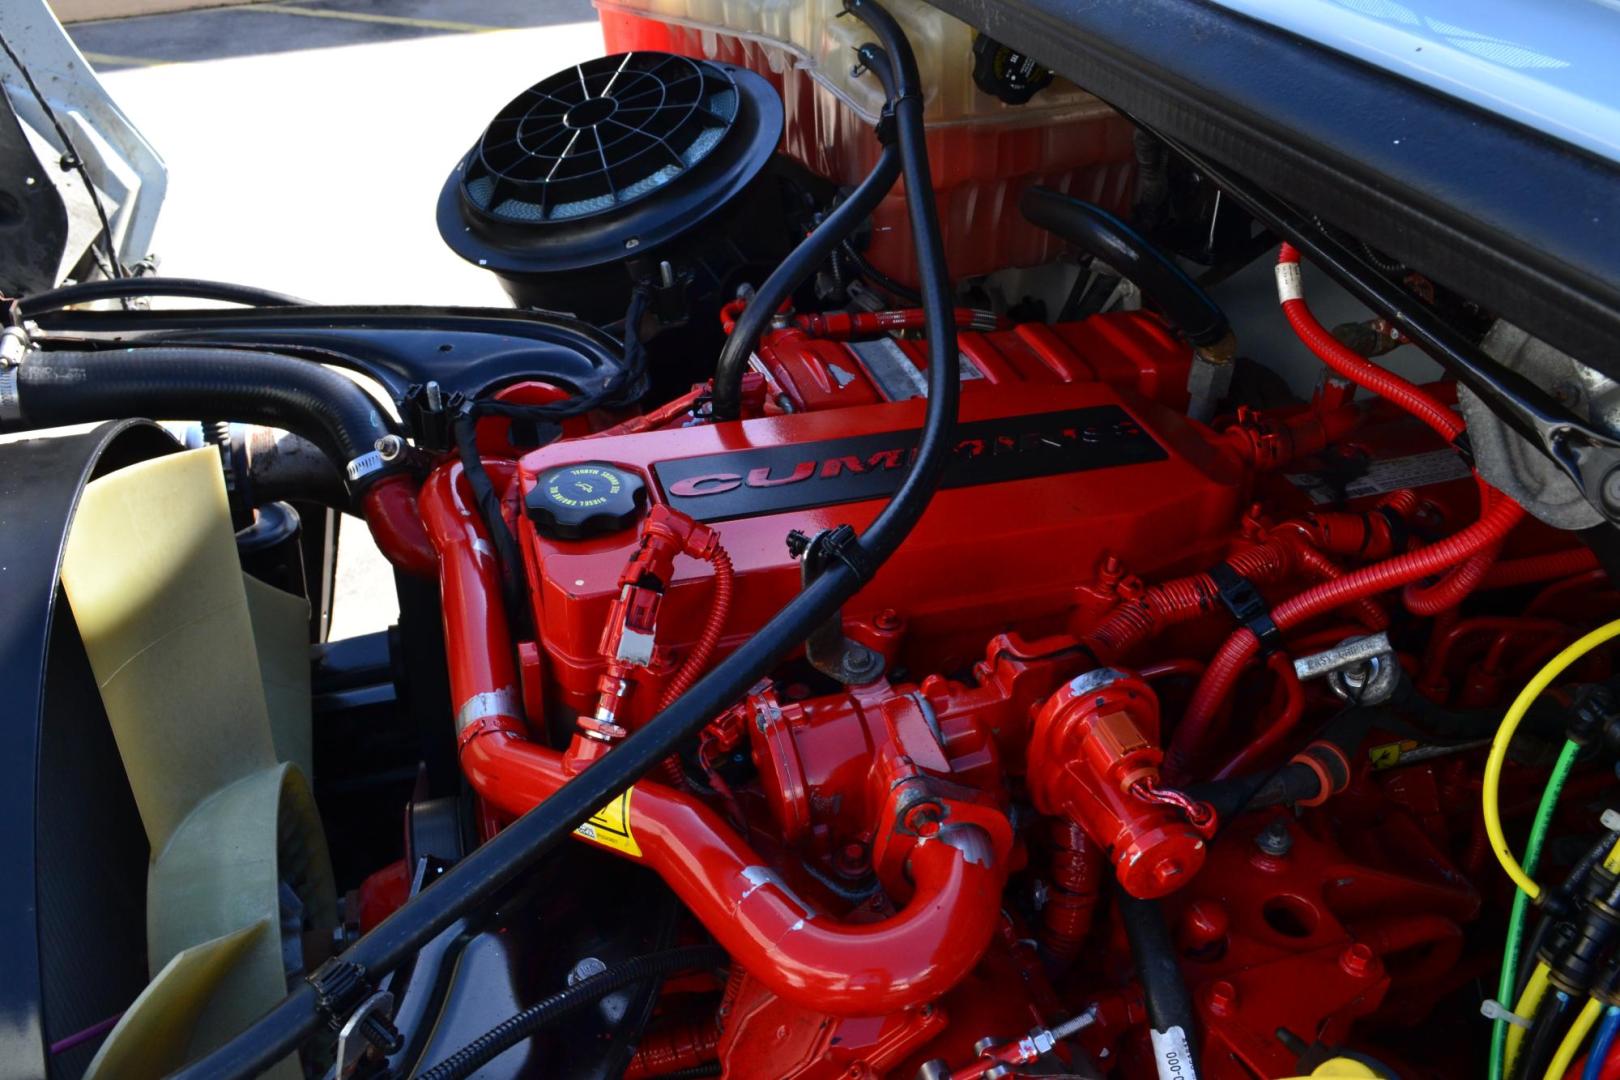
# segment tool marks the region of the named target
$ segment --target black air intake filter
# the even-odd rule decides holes
[[[495,272],[518,305],[569,311],[601,322],[623,315],[627,287],[635,276],[656,276],[665,260],[676,270],[703,234],[726,230],[745,191],[769,161],[782,131],[782,106],[766,80],[744,69],[663,53],[635,52],[600,58],[559,72],[523,92],[500,112],[450,176],[438,202],[438,224],[445,241],[463,257]]]

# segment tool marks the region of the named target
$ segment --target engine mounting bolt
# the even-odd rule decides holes
[[[883,609],[874,616],[873,624],[876,629],[886,632],[892,632],[900,627],[900,618],[897,612],[892,609]]]
[[[857,841],[852,841],[843,845],[837,854],[837,865],[840,872],[847,876],[858,876],[866,871],[868,863],[865,846]]]
[[[1217,1016],[1226,1017],[1232,1015],[1237,1009],[1237,992],[1234,984],[1221,979],[1210,986],[1207,996],[1207,1003],[1210,1011]]]
[[[1361,943],[1355,943],[1346,948],[1340,958],[1340,966],[1348,974],[1354,977],[1368,977],[1375,973],[1377,965],[1377,959],[1370,947]]]
[[[906,829],[921,837],[927,838],[935,836],[939,833],[943,814],[941,807],[931,802],[923,802],[906,811],[904,822]]]
[[[1288,855],[1293,845],[1293,838],[1286,822],[1279,820],[1268,826],[1255,837],[1256,846],[1264,854],[1279,858]]]

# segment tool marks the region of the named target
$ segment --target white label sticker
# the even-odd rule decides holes
[[[1151,1040],[1160,1080],[1196,1080],[1196,1068],[1193,1062],[1189,1042],[1183,1030],[1178,1026],[1173,1026],[1166,1031],[1151,1030]]]
[[[1302,275],[1300,265],[1296,263],[1279,263],[1274,267],[1280,303],[1303,299]]]
[[[926,375],[893,338],[882,337],[867,341],[851,342],[848,346],[859,358],[885,397],[891,401],[901,401],[928,395]],[[964,354],[959,353],[959,378],[964,381],[984,378],[983,373],[971,359]]]
[[[1342,497],[1349,499],[1460,479],[1470,476],[1469,466],[1454,451],[1447,449],[1370,462],[1365,474],[1343,483]],[[1286,474],[1286,479],[1306,491],[1312,502],[1319,504],[1333,503],[1341,498],[1340,489],[1325,475],[1309,473]]]

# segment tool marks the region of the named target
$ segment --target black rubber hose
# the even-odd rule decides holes
[[[527,1008],[498,1025],[418,1076],[416,1080],[462,1080],[498,1055],[544,1028],[611,993],[629,986],[673,973],[723,965],[729,962],[728,954],[716,945],[684,947],[634,958],[589,977]]]
[[[1583,1005],[1583,999],[1557,990],[1550,990],[1541,1000],[1532,1019],[1532,1025],[1509,1072],[1510,1080],[1536,1080],[1543,1076],[1573,1018]]]
[[[220,301],[255,307],[278,306],[308,306],[310,301],[255,287],[198,279],[149,276],[102,280],[68,285],[26,296],[18,300],[17,311],[22,317],[31,318],[71,306],[105,300],[159,296]]]
[[[1187,1059],[1174,1074],[1187,1080],[1196,1080],[1197,1064],[1194,1034],[1196,1015],[1181,972],[1159,901],[1137,899],[1116,887],[1116,898],[1145,1000],[1151,1026],[1156,1035],[1170,1034],[1163,1047],[1156,1038],[1154,1052],[1157,1059],[1172,1053],[1181,1056],[1174,1033],[1179,1030],[1185,1046]]]
[[[603,806],[666,759],[675,747],[732,705],[850,599],[901,543],[927,506],[951,458],[960,385],[951,292],[928,165],[916,62],[896,23],[871,0],[852,0],[848,8],[874,29],[896,67],[898,85],[906,89],[895,109],[897,135],[905,165],[908,192],[925,194],[911,201],[910,222],[919,264],[929,348],[927,408],[917,456],[897,493],[844,559],[836,559],[775,616],[671,705],[557,792],[450,868],[444,875],[355,942],[338,958],[377,976],[397,967],[457,918],[489,901],[499,890]],[[240,1035],[173,1075],[188,1080],[256,1075],[291,1053],[324,1023],[313,988],[306,982]]]
[[[1020,207],[1025,219],[1073,244],[1133,282],[1195,346],[1212,346],[1227,337],[1231,330],[1222,308],[1163,252],[1119,218],[1092,204],[1047,188],[1031,187],[1021,197]]]
[[[370,396],[355,381],[307,360],[263,351],[201,346],[142,346],[101,351],[34,351],[16,368],[19,420],[0,422],[0,431],[29,430],[59,425],[145,416],[180,419],[213,416],[283,428],[310,440],[342,470],[359,457],[373,453],[376,441],[391,432],[388,421]],[[362,487],[381,472],[361,479]]]
[[[895,183],[902,170],[902,154],[892,139],[883,149],[876,165],[855,190],[810,233],[767,278],[740,314],[721,351],[715,371],[712,405],[715,420],[734,420],[740,415],[742,382],[754,347],[782,303],[789,299],[868,218]],[[867,48],[862,54],[863,61],[887,88],[892,76],[889,61],[883,50]]]

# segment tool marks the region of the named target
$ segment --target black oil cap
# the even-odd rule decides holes
[[[582,539],[626,529],[634,523],[646,505],[645,483],[634,473],[604,462],[586,462],[557,467],[542,474],[525,499],[527,512],[541,535],[562,539]]]

